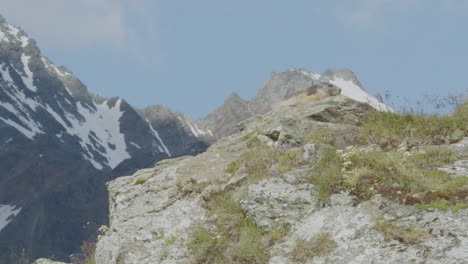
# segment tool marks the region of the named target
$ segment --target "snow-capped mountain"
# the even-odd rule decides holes
[[[352,72],[348,70],[330,70],[321,75],[302,69],[292,69],[279,73],[274,73],[253,99],[248,102],[233,92],[218,109],[203,119],[194,121],[188,115],[173,112],[163,105],[154,105],[141,110],[133,107],[120,98],[103,98],[93,94],[66,68],[55,64],[40,52],[35,42],[22,30],[8,24],[0,15],[0,261],[13,262],[11,258],[24,251],[30,259],[53,256],[60,260],[67,260],[70,253],[77,252],[81,243],[95,233],[99,225],[108,223],[108,207],[106,182],[117,177],[130,174],[137,169],[151,166],[159,160],[186,155],[194,155],[204,151],[213,141],[238,131],[235,124],[254,115],[265,113],[271,109],[273,104],[315,84],[329,82],[341,87],[342,94],[362,102],[366,102],[378,110],[393,111],[364,91]]]
[[[357,101],[367,103],[374,108],[380,111],[393,111],[393,109],[365,91],[355,75],[352,71],[347,69],[335,70],[329,70],[322,74],[318,74],[305,69],[289,69],[283,72],[271,74],[270,78],[258,92],[256,96],[249,101],[243,99],[235,93],[231,94],[219,108],[202,120],[197,120],[198,126],[203,129],[210,129],[217,139],[218,138],[229,135],[237,131],[236,124],[241,121],[255,115],[260,115],[272,110],[272,106],[279,101],[287,98],[298,92],[302,91],[313,85],[324,83],[331,83],[341,88],[342,90],[341,94]]]
[[[139,168],[150,166],[161,159],[202,152],[208,146],[201,137],[203,133],[193,125],[190,120],[182,122],[176,118],[176,123],[185,123],[170,130],[163,125],[164,117],[143,115],[120,98],[107,99],[94,95],[67,69],[56,65],[41,53],[33,39],[29,38],[23,30],[8,24],[0,17],[0,261],[24,250],[30,258],[55,255],[58,259],[67,259],[69,254],[78,250],[81,242],[100,225],[107,223],[107,196],[105,182],[116,177],[129,174]],[[83,231],[87,223],[94,223]]]
[[[152,127],[158,131],[160,136],[169,147],[170,145],[170,154],[173,156],[178,156],[190,154],[197,154],[205,150],[208,146],[208,142],[211,142],[215,140],[214,136],[210,130],[201,130],[193,120],[188,116],[181,113],[175,113],[163,105],[154,105],[139,111],[140,115],[151,124]]]

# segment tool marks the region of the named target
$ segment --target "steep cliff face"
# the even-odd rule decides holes
[[[407,166],[416,173],[436,173],[427,168],[436,164],[417,167],[425,157],[442,161],[449,150],[454,152],[443,169],[449,172],[441,177],[447,182],[467,182],[468,173],[457,173],[466,169],[465,160],[468,153],[468,137],[452,145],[418,147],[413,149],[384,152],[379,145],[365,145],[360,136],[360,127],[375,110],[368,105],[342,96],[337,96],[293,107],[286,107],[240,122],[239,127],[242,131],[221,139],[208,148],[206,152],[196,156],[161,161],[152,168],[140,170],[131,176],[119,178],[108,183],[109,194],[110,226],[102,228],[103,233],[97,244],[96,263],[272,263],[463,263],[467,258],[468,235],[466,229],[468,214],[466,207],[466,186],[459,186],[460,203],[451,209],[429,209],[412,205],[406,199],[423,201],[424,192],[408,194],[398,181],[388,184],[388,178],[382,177],[381,185],[374,182],[371,168],[353,166],[369,164],[364,161],[368,154],[389,162],[389,171]],[[414,164],[405,162],[419,158]],[[391,163],[398,157],[402,162]],[[419,184],[409,185],[418,190]]]

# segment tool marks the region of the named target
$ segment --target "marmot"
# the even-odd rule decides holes
[[[327,83],[321,83],[323,84],[314,85],[310,87],[303,91],[298,92],[294,94],[286,99],[275,104],[275,109],[285,106],[294,106],[310,102],[317,101],[329,97],[338,95],[341,93],[341,89],[333,84]]]

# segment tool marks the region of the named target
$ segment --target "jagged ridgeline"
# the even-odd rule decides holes
[[[292,69],[273,74],[252,100],[245,100],[234,93],[215,111],[202,120],[192,120],[189,116],[171,111],[162,104],[138,110],[119,98],[104,98],[93,94],[66,68],[57,66],[40,52],[35,43],[24,31],[8,24],[0,18],[0,263],[29,263],[42,256],[69,262],[71,253],[74,261],[104,263],[302,263],[395,262],[458,263],[466,258],[466,214],[467,107],[462,104],[454,115],[431,118],[395,114],[392,109],[367,93],[350,70],[330,70],[320,75],[303,69]],[[329,84],[339,87],[341,94],[276,107],[278,103],[309,88]],[[93,241],[101,224],[102,234],[95,255]],[[47,259],[35,263],[50,263]]]
[[[349,87],[343,93],[350,93],[358,100],[371,102],[377,107],[387,108],[359,87],[359,83],[350,70],[329,71],[321,75],[301,69],[291,69],[281,73],[273,73],[269,81],[252,100],[247,101],[234,94],[228,97],[222,106],[204,119],[195,121],[186,115],[172,112],[164,105],[156,105],[143,109],[136,109],[120,98],[107,99],[91,93],[68,68],[56,65],[39,51],[35,41],[19,28],[10,25],[1,17],[0,22],[0,213],[0,258],[10,261],[10,257],[19,256],[31,259],[50,256],[66,261],[71,253],[79,251],[82,242],[92,238],[101,224],[108,224],[107,193],[105,182],[123,175],[129,175],[139,168],[150,167],[159,160],[187,155],[195,155],[204,151],[213,141],[238,131],[235,124],[252,116],[268,112],[274,103],[308,87],[315,84],[330,82],[342,87]]]
[[[366,103],[359,102],[343,95],[336,95],[318,100],[297,100],[295,104],[287,104],[265,114],[252,117],[238,124],[239,132],[220,139],[205,152],[194,157],[186,157],[159,162],[152,168],[143,169],[130,176],[113,180],[108,184],[111,226],[103,228],[94,257],[97,263],[137,263],[141,264],[160,263],[410,263],[466,263],[468,240],[466,230],[468,219],[468,102],[461,102],[453,114],[445,116],[421,116],[380,111]]]
[[[106,182],[119,176],[132,174],[136,169],[150,166],[160,160],[183,155],[193,155],[205,150],[214,137],[197,127],[188,117],[178,113],[173,113],[163,106],[155,106],[139,111],[120,98],[104,98],[93,94],[66,68],[57,66],[40,52],[35,41],[19,28],[10,25],[0,17],[0,263],[16,263],[14,259],[26,259],[33,260],[39,257],[53,257],[67,261],[71,253],[79,251],[81,243],[95,236],[98,227],[108,222],[108,209]]]

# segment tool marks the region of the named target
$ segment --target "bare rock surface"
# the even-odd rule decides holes
[[[105,227],[97,245],[96,264],[110,264],[195,263],[188,246],[193,232],[199,226],[211,226],[214,217],[208,214],[206,203],[211,195],[228,190],[237,190],[240,196],[240,207],[262,232],[269,232],[279,226],[288,228],[282,238],[265,247],[268,257],[267,263],[276,264],[294,263],[292,253],[299,239],[308,240],[326,232],[337,245],[329,254],[308,259],[302,263],[432,263],[468,263],[468,210],[462,209],[455,212],[433,210],[425,211],[412,206],[401,205],[377,195],[368,201],[359,201],[350,193],[344,190],[333,194],[328,202],[323,204],[317,202],[318,188],[304,180],[313,172],[309,165],[299,166],[285,173],[250,183],[243,167],[237,168],[235,172],[225,170],[249,149],[249,145],[256,140],[273,148],[286,145],[299,153],[300,159],[307,164],[314,164],[321,149],[331,146],[324,144],[305,144],[304,140],[310,131],[326,128],[334,132],[334,139],[330,144],[339,149],[357,143],[357,127],[371,110],[368,106],[342,96],[335,96],[317,102],[286,108],[260,116],[255,116],[239,124],[241,132],[222,139],[211,146],[206,152],[194,157],[183,157],[159,162],[152,168],[140,170],[131,176],[119,178],[108,183],[110,210],[110,227]],[[401,229],[418,228],[420,243],[408,243],[399,239],[389,239],[375,229],[377,219],[382,219]],[[467,140],[448,146],[463,154],[450,167],[463,167]],[[369,150],[379,151],[378,146],[367,146]]]

